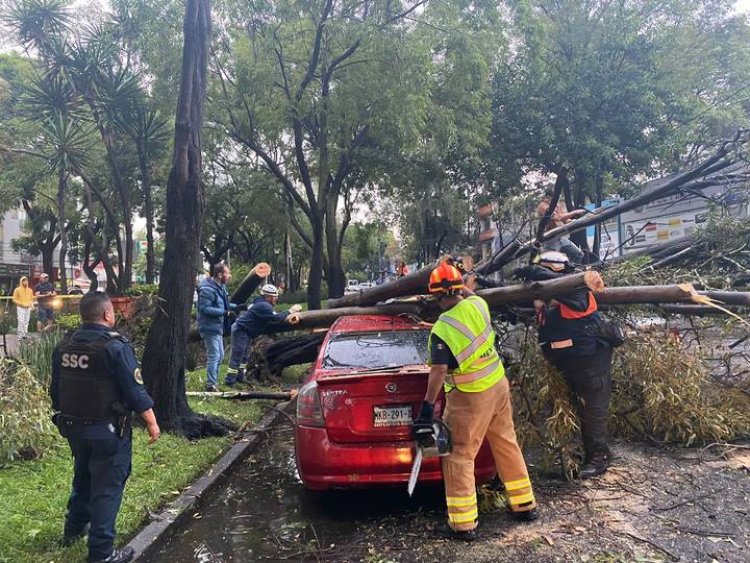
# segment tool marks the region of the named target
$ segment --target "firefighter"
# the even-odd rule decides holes
[[[113,329],[115,318],[112,304],[105,293],[87,293],[81,300],[79,307],[82,324],[76,331],[62,341],[53,353],[50,393],[55,414],[54,420],[61,434],[68,440],[74,459],[74,472],[71,495],[68,502],[62,545],[71,545],[88,533],[88,562],[125,563],[134,557],[133,548],[114,549],[115,521],[120,507],[124,486],[130,474],[132,453],[131,411],[138,413],[145,422],[151,444],[159,438],[160,430],[152,408],[153,402],[145,390],[132,346]]]
[[[434,406],[442,387],[446,395],[446,405],[443,418],[452,432],[453,450],[442,462],[449,520],[437,529],[440,535],[452,539],[468,541],[475,539],[478,516],[474,471],[474,460],[485,437],[490,445],[499,476],[505,487],[512,515],[518,520],[531,521],[538,517],[535,500],[523,455],[518,445],[513,423],[509,387],[503,366],[494,346],[495,336],[486,302],[465,287],[459,269],[444,261],[430,275],[429,288],[443,312],[433,327],[428,344],[431,368],[426,395],[419,416],[413,424],[412,433],[417,440],[432,423]]]
[[[607,430],[611,385],[612,344],[599,332],[600,321],[596,299],[591,291],[585,287],[567,294],[558,296],[547,303],[541,300],[534,300],[538,330],[538,341],[545,357],[562,375],[572,392],[581,421],[581,428],[585,458],[579,473],[580,478],[585,479],[604,473],[607,469],[611,455],[608,445]],[[557,278],[573,271],[568,257],[561,252],[548,251],[541,254],[538,264],[518,269],[513,275],[535,281]]]

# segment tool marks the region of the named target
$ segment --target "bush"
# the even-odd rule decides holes
[[[81,323],[81,319],[78,313],[68,314],[58,315],[56,318],[56,322],[60,331],[66,332],[77,329]]]
[[[139,285],[134,285],[124,291],[124,295],[132,297],[149,296],[154,296],[158,294],[158,285],[154,284],[137,284]]]
[[[686,446],[744,438],[750,435],[750,395],[740,387],[720,383],[711,377],[709,364],[700,351],[688,350],[678,341],[664,331],[634,335],[614,353],[609,428],[611,435],[623,438],[675,443]],[[577,415],[564,380],[544,359],[535,341],[535,329],[528,329],[527,340],[519,363],[512,368],[515,389],[513,398],[520,443],[542,445],[544,463],[548,467],[554,463],[560,463],[566,476],[571,477],[576,470],[580,438]]]
[[[51,376],[52,353],[54,349],[62,339],[63,335],[61,331],[42,332],[37,339],[24,341],[20,344],[18,356],[22,363],[26,365],[38,382],[46,388],[49,387]]]
[[[45,390],[28,366],[4,358],[0,362],[0,465],[18,459],[33,459],[41,456],[55,440],[56,430],[51,421],[51,407],[50,400]]]

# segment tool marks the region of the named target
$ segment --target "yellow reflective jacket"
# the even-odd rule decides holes
[[[494,345],[495,336],[488,307],[485,301],[477,295],[462,300],[451,309],[441,314],[438,320],[433,326],[430,337],[434,334],[444,341],[457,361],[459,367],[446,377],[445,391],[448,392],[455,388],[464,392],[481,392],[493,386],[504,377],[504,368]]]

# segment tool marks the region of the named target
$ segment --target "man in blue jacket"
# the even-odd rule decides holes
[[[301,308],[296,304],[287,312],[276,313],[274,309],[279,297],[278,289],[273,284],[266,284],[261,289],[261,295],[255,298],[252,304],[237,320],[233,325],[231,331],[231,353],[225,383],[230,386],[243,381],[248,357],[248,350],[250,342],[256,337],[263,334],[270,334],[286,330],[285,323],[290,313],[297,313]]]
[[[230,323],[230,318],[237,309],[237,305],[230,303],[226,287],[231,278],[231,274],[227,266],[222,263],[214,266],[212,272],[212,277],[203,281],[198,290],[197,317],[198,330],[205,345],[207,353],[207,361],[206,366],[207,378],[206,391],[211,392],[218,391],[218,370],[224,356],[223,334]]]

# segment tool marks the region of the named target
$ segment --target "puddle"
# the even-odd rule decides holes
[[[335,553],[340,557],[345,546],[362,543],[361,529],[372,525],[398,527],[399,519],[412,520],[415,513],[434,513],[436,517],[444,511],[442,486],[419,486],[413,499],[409,499],[404,487],[363,491],[340,491],[322,494],[305,490],[297,474],[293,450],[293,433],[288,424],[281,423],[257,449],[234,469],[225,483],[201,501],[192,518],[177,529],[168,542],[152,556],[140,560],[152,563],[177,561],[207,563],[234,561],[294,561],[327,559]]]

